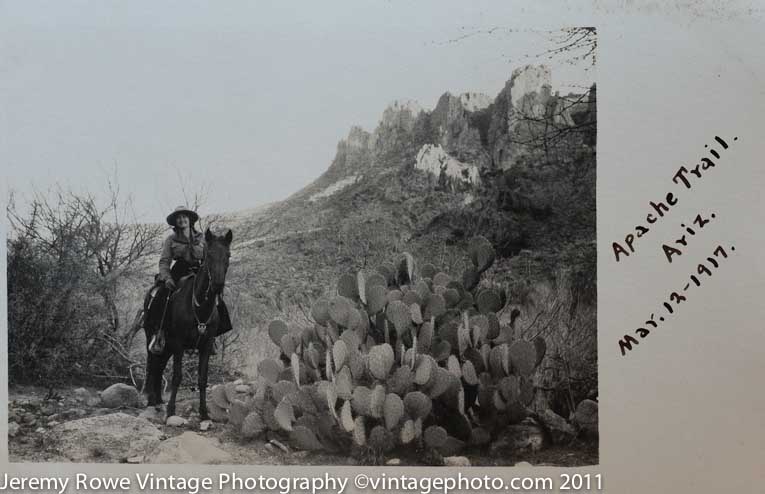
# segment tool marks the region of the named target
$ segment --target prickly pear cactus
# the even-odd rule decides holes
[[[342,275],[335,293],[317,300],[310,311],[315,326],[297,329],[275,320],[268,326],[268,334],[283,354],[280,360],[266,359],[258,364],[258,379],[249,386],[249,396],[234,396],[232,386],[215,386],[211,393],[210,407],[212,416],[239,430],[243,439],[278,437],[297,449],[335,451],[357,449],[377,463],[394,448],[423,448],[435,455],[453,455],[465,448],[484,447],[504,428],[523,419],[534,396],[533,375],[545,355],[547,344],[540,336],[533,341],[513,340],[500,323],[500,314],[507,303],[506,291],[481,283],[481,276],[492,266],[496,256],[490,241],[478,236],[468,246],[469,269],[453,276],[425,263],[418,273],[414,257],[406,253],[374,270]]]

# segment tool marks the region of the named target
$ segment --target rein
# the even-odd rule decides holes
[[[196,284],[197,276],[195,275],[192,281],[192,313],[197,324],[198,331],[200,336],[204,334],[207,326],[212,318],[216,304],[213,304],[209,315],[203,323],[197,313],[197,308],[201,308],[202,306],[198,301],[196,295]],[[203,262],[204,267],[207,272],[208,277],[206,290],[205,288],[203,303],[208,301],[211,288],[211,275],[205,258]]]

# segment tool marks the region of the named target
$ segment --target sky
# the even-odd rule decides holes
[[[386,106],[395,99],[413,99],[431,110],[442,93],[471,91],[496,96],[516,67],[545,60],[524,58],[550,48],[545,28],[561,28],[561,22],[550,24],[543,7],[527,14],[518,2],[216,2],[19,1],[0,3],[0,31],[4,32],[0,62],[0,143],[8,190],[23,198],[57,185],[101,195],[108,180],[116,176],[122,194],[132,196],[139,220],[161,219],[189,194],[205,191],[204,213],[247,209],[284,198],[316,179],[330,164],[338,143],[354,124],[373,131]],[[554,89],[592,83],[595,71],[551,61]]]

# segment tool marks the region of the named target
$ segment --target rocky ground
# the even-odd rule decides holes
[[[155,463],[321,465],[357,465],[357,459],[342,455],[296,451],[277,441],[271,443],[260,440],[242,441],[229,425],[218,423],[200,422],[197,412],[198,396],[188,390],[180,390],[177,408],[179,416],[166,422],[164,409],[146,408],[136,389],[125,385],[115,385],[101,392],[84,388],[51,391],[35,387],[12,387],[9,391],[9,461],[17,462]],[[467,454],[468,460],[456,458],[453,463],[491,466],[525,464],[567,466],[593,465],[598,463],[598,443],[574,441],[567,446],[549,446],[536,451],[512,449],[514,438],[508,436],[505,441],[497,441],[490,452]],[[390,457],[390,464],[411,465],[422,464],[422,458],[398,456],[394,452]]]

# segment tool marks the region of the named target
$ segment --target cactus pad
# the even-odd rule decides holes
[[[287,325],[284,321],[278,320],[273,320],[269,325],[268,329],[268,333],[270,338],[277,346],[281,346],[282,337],[288,333],[288,329]]]
[[[363,304],[366,304],[366,296],[365,292],[366,286],[365,276],[362,270],[357,272],[356,281],[357,287],[358,297]]]
[[[392,434],[384,427],[378,424],[377,426],[373,427],[369,434],[367,441],[368,446],[374,451],[380,453],[390,452],[395,445]]]
[[[533,400],[534,396],[534,388],[532,379],[529,377],[521,376],[519,380],[520,386],[520,390],[519,401],[521,405],[525,407],[530,406]]]
[[[300,387],[301,377],[301,370],[300,359],[296,353],[292,353],[290,358],[291,364],[291,369],[294,380],[297,387]],[[305,372],[302,373],[305,374]]]
[[[344,366],[335,374],[335,384],[338,397],[347,400],[351,399],[352,395],[352,381],[350,369],[346,366]]]
[[[459,303],[461,299],[460,293],[456,290],[452,288],[447,288],[442,295],[446,303],[447,308],[456,307]]]
[[[432,278],[435,276],[436,272],[436,267],[432,264],[428,263],[423,265],[420,271],[423,278]]]
[[[276,403],[280,402],[283,398],[289,394],[298,390],[297,387],[293,381],[281,380],[271,386],[271,393],[273,398]]]
[[[391,393],[387,393],[384,404],[383,415],[385,425],[388,430],[392,430],[400,421],[404,414],[404,405],[402,399],[397,394]]]
[[[329,309],[331,320],[340,326],[347,327],[350,312],[353,307],[351,300],[343,296],[338,295],[330,300]]]
[[[423,324],[423,318],[419,304],[411,304],[410,307],[410,314],[411,320],[414,324],[419,325]]]
[[[274,411],[274,417],[279,426],[286,431],[290,431],[293,430],[292,424],[295,420],[294,409],[290,400],[285,397],[285,398],[280,401]]]
[[[356,277],[350,274],[346,273],[341,276],[338,281],[337,288],[337,293],[341,296],[347,298],[351,300],[356,300],[358,297],[358,286]]]
[[[323,445],[319,440],[313,431],[304,426],[297,426],[289,433],[290,442],[297,448],[301,450],[312,451],[316,451],[325,449]]]
[[[345,341],[339,338],[334,344],[332,349],[333,361],[335,369],[339,369],[344,366],[347,362],[348,356],[348,347]]]
[[[432,400],[425,394],[419,391],[408,392],[404,397],[403,402],[405,410],[408,416],[414,419],[424,419],[430,415],[432,408]]]
[[[351,402],[347,399],[343,404],[341,408],[340,419],[341,424],[343,428],[347,432],[352,432],[354,428],[355,424],[354,419],[352,415],[352,411]]]
[[[480,280],[480,273],[473,268],[469,267],[463,272],[462,281],[465,290],[472,291],[478,284]]]
[[[452,378],[457,379],[444,368],[440,367],[436,367],[432,373],[432,375],[427,387],[427,393],[431,398],[435,399],[448,390],[452,383]]]
[[[370,394],[370,416],[378,419],[383,417],[386,394],[384,386],[380,385],[376,385],[372,390]]]
[[[259,412],[255,411],[248,414],[243,421],[241,428],[242,435],[244,439],[252,439],[258,437],[266,430],[266,426]]]
[[[492,347],[489,356],[489,368],[493,376],[497,379],[503,377],[507,374],[505,365],[503,361],[505,358],[504,354],[506,354],[507,344]]]
[[[257,367],[258,375],[264,377],[267,381],[272,383],[277,381],[278,378],[284,367],[278,361],[271,359],[265,359],[260,362]]]
[[[375,314],[381,311],[385,308],[387,301],[387,288],[380,285],[373,285],[367,289],[367,307],[370,314]]]
[[[325,325],[330,320],[329,307],[329,301],[326,297],[322,297],[317,300],[313,303],[311,310],[311,315],[315,322],[321,325]]]
[[[410,290],[403,294],[402,302],[408,306],[411,306],[412,304],[421,305],[422,303],[422,299],[418,292],[414,290]]]
[[[468,360],[463,363],[462,368],[462,376],[465,381],[469,385],[477,385],[479,381],[475,368],[472,361]]]
[[[394,353],[392,348],[389,344],[385,343],[370,348],[369,355],[369,370],[373,377],[380,380],[385,380],[387,377],[394,362]]]
[[[394,289],[387,292],[386,296],[386,300],[388,304],[389,304],[395,301],[399,301],[403,299],[403,295],[402,291]]]
[[[488,313],[490,314],[486,314],[488,325],[486,336],[486,340],[493,340],[499,336],[500,330],[500,323],[497,315],[493,313]]]
[[[434,287],[437,286],[442,286],[446,287],[452,280],[450,276],[443,272],[439,272],[433,276],[433,283]]]
[[[377,268],[378,273],[382,275],[386,281],[386,286],[394,285],[395,279],[396,267],[392,263],[386,262],[382,264]]]
[[[388,304],[386,311],[386,316],[388,319],[394,326],[398,334],[401,335],[411,327],[411,314],[407,305],[402,301],[393,301]]]
[[[436,450],[444,457],[452,456],[456,455],[462,451],[466,445],[465,442],[457,438],[451,436],[447,436],[447,438],[443,445]]]
[[[413,419],[409,419],[404,422],[401,428],[399,435],[399,439],[401,444],[405,445],[411,443],[415,438],[415,427]]]
[[[425,429],[423,436],[425,444],[427,447],[435,449],[439,448],[445,444],[448,436],[447,432],[443,427],[432,425]]]
[[[408,390],[412,383],[413,374],[409,367],[405,366],[401,366],[396,369],[387,380],[386,387],[391,392],[403,396]]]
[[[345,342],[347,348],[346,349],[349,353],[354,350],[358,350],[361,343],[361,340],[357,332],[352,330],[346,330],[341,334],[340,339]]]
[[[482,290],[476,298],[476,302],[479,311],[483,314],[495,313],[502,309],[501,300],[497,290],[491,289]]]
[[[417,344],[416,348],[418,353],[430,353],[431,347],[434,331],[434,325],[430,322],[424,322],[420,328],[418,332]]]
[[[537,352],[533,343],[524,340],[520,340],[509,346],[509,357],[513,368],[517,371],[519,375],[528,376],[533,372],[537,358]]]
[[[457,347],[460,355],[464,355],[465,351],[472,346],[470,331],[469,327],[462,325],[460,325],[457,330]]]
[[[414,290],[418,295],[420,297],[420,301],[427,299],[431,293],[430,288],[428,284],[425,280],[420,280],[414,285]]]
[[[462,377],[462,372],[460,363],[458,359],[455,355],[450,355],[447,361],[447,369],[449,373],[458,378],[458,379]]]
[[[295,340],[292,334],[288,333],[283,334],[281,339],[280,346],[281,351],[285,356],[290,355],[296,351],[297,347]]]
[[[520,384],[517,376],[511,375],[513,376],[507,376],[501,379],[498,384],[498,387],[504,402],[507,403],[517,402],[519,400],[520,392]]]
[[[366,367],[363,356],[361,352],[357,350],[353,350],[349,352],[348,362],[348,366],[351,372],[352,377],[357,380],[362,378],[364,374]]]
[[[431,294],[426,301],[424,310],[423,317],[426,321],[432,317],[438,317],[446,312],[446,303],[444,299],[441,295],[435,294]]]
[[[432,348],[431,354],[434,359],[439,362],[446,360],[451,353],[451,344],[445,340],[441,340],[435,344]]]
[[[354,388],[351,401],[352,409],[359,415],[371,416],[371,390],[365,386],[359,385]]]
[[[404,252],[399,262],[397,272],[397,281],[399,285],[410,284],[413,280],[415,269],[415,261],[412,255],[408,252]]]
[[[491,266],[495,259],[495,251],[490,241],[482,236],[475,236],[470,242],[468,250],[468,254],[473,264],[479,272],[483,272]]]
[[[355,418],[354,422],[353,435],[353,440],[356,445],[360,446],[365,446],[367,441],[366,434],[365,419],[363,415],[360,415]]]

